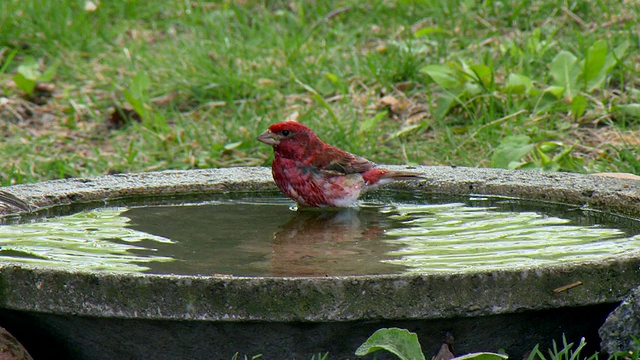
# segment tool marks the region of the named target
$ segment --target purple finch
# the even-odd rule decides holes
[[[284,121],[270,126],[268,130],[259,136],[258,140],[273,147],[274,151],[274,159],[272,165],[272,172],[274,180],[281,191],[294,200],[301,206],[322,207],[351,207],[362,193],[383,184],[397,180],[420,179],[421,175],[413,172],[393,171],[376,168],[374,163],[364,158],[327,144],[320,140],[314,132],[306,126],[294,121]]]

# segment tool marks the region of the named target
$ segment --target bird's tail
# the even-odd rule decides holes
[[[423,175],[419,173],[407,171],[396,171],[386,170],[375,168],[362,174],[363,178],[368,185],[379,185],[391,182],[397,180],[413,180],[426,179]]]

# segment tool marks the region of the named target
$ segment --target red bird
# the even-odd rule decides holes
[[[274,151],[274,160],[272,164],[272,172],[274,180],[281,191],[294,200],[301,206],[322,207],[345,207],[352,206],[361,194],[380,185],[396,180],[419,179],[420,175],[412,172],[392,171],[375,168],[375,164],[364,158],[329,145],[320,140],[314,132],[306,126],[294,121],[284,121],[270,126],[268,130],[259,136],[258,140],[273,147]]]

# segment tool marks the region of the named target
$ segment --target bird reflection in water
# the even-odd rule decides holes
[[[392,226],[392,221],[377,209],[370,208],[316,209],[305,209],[296,212],[291,219],[275,232],[272,245],[272,271],[275,276],[317,276],[340,275],[378,274],[402,271],[403,267],[387,264],[380,261],[386,258],[385,254],[392,249],[391,245],[383,240],[386,229]]]

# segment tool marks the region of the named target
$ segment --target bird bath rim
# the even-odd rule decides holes
[[[474,273],[422,275],[418,274],[312,277],[257,277],[127,274],[87,271],[70,271],[4,263],[0,267],[0,308],[50,313],[133,318],[226,321],[344,321],[368,319],[419,319],[486,315],[571,306],[582,306],[616,302],[640,282],[640,259],[630,257],[577,265],[557,265],[511,271],[505,270]],[[453,195],[487,195],[579,205],[611,213],[635,217],[640,217],[640,181],[606,178],[576,174],[445,167],[415,167],[410,170],[425,173],[425,181],[395,183],[389,188]],[[227,168],[221,169],[174,171],[112,175],[88,179],[78,178],[12,186],[4,189],[38,207],[47,209],[69,204],[116,200],[142,196],[173,196],[227,192],[276,190],[268,168]],[[384,167],[403,171],[406,167]]]
[[[424,174],[424,179],[390,184],[384,187],[390,189],[411,190],[450,195],[486,195],[510,197],[525,200],[543,201],[585,206],[614,214],[640,217],[640,180],[559,172],[549,173],[535,171],[439,166],[392,166],[384,165],[385,169],[400,171],[407,170]],[[238,167],[233,168],[190,170],[176,170],[108,175],[91,178],[74,178],[2,187],[7,191],[29,202],[39,209],[72,204],[114,200],[138,196],[172,196],[245,191],[277,191],[269,167]],[[14,208],[0,208],[0,217],[19,212]]]

